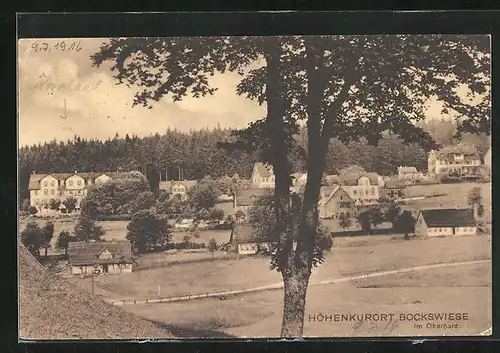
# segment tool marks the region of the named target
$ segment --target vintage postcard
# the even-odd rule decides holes
[[[320,36],[246,37],[45,38],[18,40],[19,266],[19,335],[22,340],[94,339],[146,339],[452,336],[492,335],[491,221],[491,38],[486,35],[326,35]]]

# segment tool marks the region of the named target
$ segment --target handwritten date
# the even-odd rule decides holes
[[[49,52],[55,51],[60,52],[77,52],[81,51],[81,41],[58,41],[54,43],[44,42],[36,42],[32,43],[31,48],[36,52],[44,53]]]

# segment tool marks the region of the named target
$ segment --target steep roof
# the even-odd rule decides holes
[[[64,181],[70,177],[76,175],[81,177],[86,180],[90,179],[94,180],[98,177],[104,174],[108,176],[113,179],[125,176],[129,172],[105,172],[101,173],[87,172],[80,173],[58,173],[36,174],[31,174],[29,182],[29,190],[36,190],[40,189],[40,180],[49,175],[55,178],[60,181]]]
[[[339,185],[333,185],[329,186],[321,186],[320,190],[320,194],[324,196],[322,197],[327,197],[331,196],[333,192],[337,190],[339,187]]]
[[[265,237],[257,237],[252,227],[247,223],[240,223],[236,224],[231,233],[231,236],[229,242],[234,245],[245,243],[270,242],[275,241],[270,235]]]
[[[271,192],[269,189],[259,188],[249,188],[247,189],[239,189],[235,191],[235,197],[236,205],[239,206],[251,206],[253,203],[253,198],[258,198],[263,197],[267,195]]]
[[[407,187],[409,183],[407,181],[396,178],[390,178],[385,181],[385,188],[390,189],[396,189],[405,188]]]
[[[320,201],[323,205],[329,202],[335,194],[339,192],[343,192],[350,200],[352,202],[354,202],[354,200],[347,191],[342,188],[342,186],[338,185],[334,185],[336,186],[329,186],[324,188],[332,188],[325,191],[329,192],[329,194],[327,193],[323,194],[325,195],[325,199]]]
[[[19,259],[19,328],[21,338],[28,340],[100,339],[134,339],[157,338],[172,338],[172,334],[149,321],[134,316],[113,305],[107,303],[76,285],[73,280],[56,278],[49,273],[29,252],[24,246],[20,244]]]
[[[339,176],[340,181],[342,185],[350,186],[357,185],[358,180],[362,177],[367,177],[370,179],[370,183],[373,185],[378,185],[379,183],[379,176],[377,173],[371,172],[366,172],[360,173],[356,172],[352,172],[350,173],[346,173]]]
[[[119,263],[123,262],[130,263],[132,262],[132,253],[130,243],[127,241],[111,241],[107,242],[69,242],[68,247],[69,263],[76,266],[81,265],[88,265],[106,263]],[[106,250],[113,254],[113,259],[99,259],[99,255]]]
[[[472,227],[476,226],[476,224],[473,211],[470,209],[432,209],[430,210],[423,210],[419,213],[421,213],[428,227]]]
[[[186,180],[178,181],[172,180],[170,181],[160,181],[159,185],[159,189],[161,190],[165,190],[168,192],[170,192],[174,184],[180,184],[186,187],[187,191],[193,188],[198,182],[197,180]]]
[[[254,168],[256,168],[258,172],[261,177],[269,177],[272,175],[272,171],[271,167],[268,166],[261,162],[256,162],[254,166]]]

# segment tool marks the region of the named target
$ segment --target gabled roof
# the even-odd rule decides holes
[[[50,175],[60,181],[64,181],[70,177],[76,175],[81,177],[86,180],[90,179],[93,181],[98,177],[104,174],[108,176],[113,179],[125,176],[129,172],[105,172],[101,173],[87,172],[80,173],[78,172],[76,173],[58,173],[36,174],[31,174],[29,182],[29,190],[36,190],[40,189],[40,181],[45,177]]]
[[[324,188],[333,188],[328,196],[328,193],[325,200],[324,198],[324,201],[319,200],[323,205],[328,203],[333,197],[333,196],[339,192],[343,192],[350,200],[348,201],[354,202],[355,200],[351,197],[347,191],[342,188],[342,186],[338,185],[334,186],[328,186]],[[329,191],[328,189],[325,191]]]
[[[385,188],[390,189],[395,189],[406,188],[409,184],[406,180],[402,180],[397,178],[390,178],[385,181]]]
[[[237,223],[231,233],[229,243],[235,245],[243,243],[251,243],[272,242],[277,240],[270,236],[264,237],[260,237],[256,236],[254,231],[252,227],[247,223]]]
[[[357,185],[358,181],[361,177],[368,177],[371,185],[378,185],[379,183],[379,176],[377,173],[371,172],[365,172],[361,173],[355,172],[351,172],[353,173],[348,173],[340,175],[339,178],[342,185],[350,186]]]
[[[187,191],[193,188],[198,182],[197,180],[186,180],[178,181],[172,180],[170,181],[160,181],[159,185],[159,189],[161,190],[165,190],[168,192],[170,192],[174,184],[180,184],[186,187]]]
[[[427,227],[472,227],[476,226],[476,224],[473,211],[470,209],[432,209],[430,210],[422,210],[418,216],[422,215],[426,223]]]
[[[262,188],[250,188],[248,189],[240,189],[235,191],[235,201],[237,206],[251,206],[253,203],[253,199],[263,197],[270,194],[272,191],[268,189]]]
[[[69,264],[76,266],[81,265],[89,265],[105,263],[132,263],[132,255],[131,246],[128,241],[111,241],[109,242],[69,242],[68,247]],[[113,259],[99,259],[99,255],[106,250],[113,254]]]
[[[272,167],[268,166],[261,162],[256,162],[254,165],[254,169],[256,169],[260,176],[263,177],[270,177],[272,174]]]
[[[113,305],[106,303],[100,298],[79,287],[72,279],[60,279],[53,276],[34,258],[24,246],[20,244],[19,253],[19,329],[21,338],[31,340],[108,339],[125,339],[168,338],[172,336],[169,332],[150,322],[132,315]]]

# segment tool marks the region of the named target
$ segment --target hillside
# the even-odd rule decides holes
[[[25,247],[21,245],[19,257],[20,275],[19,281],[20,309],[20,335],[22,339],[30,340],[57,339],[136,339],[159,338],[172,338],[171,334],[152,323],[138,318],[111,305],[70,283],[52,276],[28,251]]]

